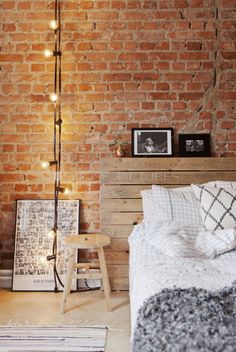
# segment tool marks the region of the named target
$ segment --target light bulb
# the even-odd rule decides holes
[[[64,194],[69,194],[70,192],[71,191],[67,188],[61,187],[56,187],[56,191]]]
[[[47,58],[51,57],[52,55],[53,57],[53,51],[49,50],[50,49],[45,49],[44,52],[44,56]]]
[[[51,229],[47,234],[48,237],[50,238],[54,238],[55,234],[55,230],[53,229]]]
[[[49,168],[50,164],[49,162],[43,162],[42,161],[41,166],[45,169]]]
[[[41,163],[41,166],[45,169],[49,168],[49,167],[57,164],[58,163],[55,159],[54,161],[45,161]]]
[[[47,260],[46,257],[42,256],[39,258],[39,259],[41,263],[42,264],[46,264]]]
[[[69,194],[70,192],[71,191],[67,188],[65,188],[64,194]]]
[[[56,102],[58,97],[56,93],[51,93],[50,95],[50,99],[52,102]]]
[[[49,24],[49,27],[54,30],[56,30],[58,28],[58,24],[56,20],[51,20]]]

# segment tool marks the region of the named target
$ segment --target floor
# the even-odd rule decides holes
[[[109,327],[108,334],[106,352],[130,352],[130,322],[129,299],[128,292],[123,291],[119,292],[113,292],[112,295],[113,312],[106,312],[104,296],[102,291],[96,291],[73,293],[69,296],[66,306],[65,314],[60,314],[59,311],[61,293],[33,292],[11,292],[10,290],[0,289],[0,325],[4,325],[10,322],[22,324],[32,324],[78,323],[86,325],[92,324]]]

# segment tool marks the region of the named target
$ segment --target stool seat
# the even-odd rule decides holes
[[[107,310],[111,312],[111,305],[110,296],[111,292],[108,274],[107,271],[105,257],[103,247],[109,245],[111,241],[110,237],[105,235],[95,233],[93,234],[82,234],[71,236],[66,237],[64,240],[65,246],[69,248],[70,252],[70,256],[66,276],[66,280],[62,296],[60,312],[64,314],[64,309],[67,297],[69,295],[71,288],[72,279],[101,279],[103,286],[106,302]],[[98,263],[76,263],[76,254],[78,249],[93,249],[97,251],[98,255]],[[98,272],[91,271],[90,269],[98,269]],[[80,270],[78,273],[78,268]]]
[[[97,234],[78,234],[80,235],[69,236],[65,238],[64,242],[66,246],[70,248],[85,249],[95,249],[97,248],[106,246],[110,244],[111,240],[109,236]]]

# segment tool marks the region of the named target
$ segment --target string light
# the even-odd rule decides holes
[[[39,259],[41,264],[46,264],[47,262],[46,258],[43,256],[42,255]]]
[[[53,56],[53,51],[49,50],[50,49],[45,49],[44,52],[45,57],[48,58]]]
[[[57,94],[55,93],[51,93],[49,97],[52,102],[56,102],[58,98]]]
[[[49,28],[55,30],[59,29],[58,28],[58,23],[56,19],[55,20],[51,20],[49,23]]]
[[[41,163],[42,168],[46,169],[49,168],[49,167],[54,165],[57,164],[57,161],[45,161]]]
[[[61,51],[52,51],[48,49],[45,49],[44,52],[44,56],[47,58],[49,58],[53,56],[60,56],[62,55]]]
[[[63,285],[60,279],[57,269],[57,258],[58,252],[57,248],[58,228],[58,200],[59,193],[67,194],[67,189],[62,187],[61,186],[60,174],[61,170],[61,131],[62,127],[61,108],[61,54],[62,56],[61,47],[61,19],[60,0],[55,0],[55,19],[50,21],[49,26],[54,32],[55,43],[54,44],[54,50],[45,49],[44,54],[46,58],[54,57],[54,90],[49,97],[51,102],[53,102],[53,114],[54,120],[53,139],[54,149],[53,147],[54,159],[55,160],[42,163],[42,167],[47,168],[54,165],[55,169],[54,178],[54,224],[52,229],[48,233],[48,237],[52,239],[52,254],[46,256],[47,261],[53,261],[54,288],[54,292],[58,292],[58,281],[63,288]]]
[[[69,194],[70,192],[71,191],[67,188],[61,187],[56,187],[56,191],[64,194]]]
[[[51,229],[47,234],[48,237],[52,239],[53,237],[54,239],[55,234],[55,230],[53,229]]]

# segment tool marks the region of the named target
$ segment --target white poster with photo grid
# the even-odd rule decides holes
[[[52,254],[52,247],[53,239],[48,236],[48,232],[53,228],[54,222],[54,200],[17,200],[15,237],[14,256],[13,278],[12,291],[54,291],[53,260],[47,261],[46,256]],[[75,235],[79,233],[79,200],[59,200],[58,205],[58,225],[57,258],[57,269],[61,280],[64,284],[69,257],[69,252],[64,245],[64,237],[71,235]],[[73,279],[72,290],[76,290],[77,286],[76,281]],[[61,284],[58,284],[58,288],[62,290]]]

